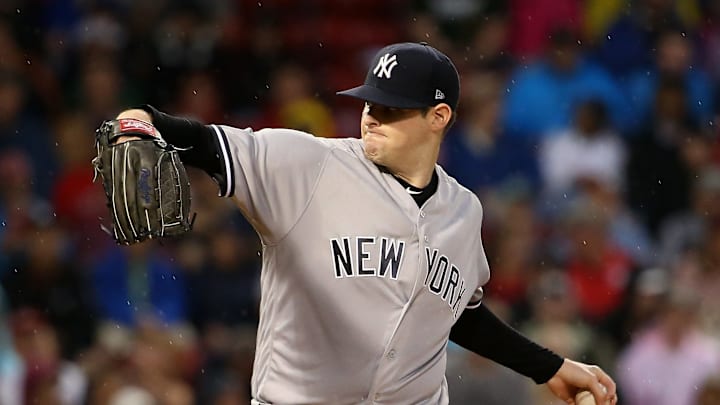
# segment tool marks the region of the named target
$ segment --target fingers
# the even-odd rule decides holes
[[[129,118],[137,119],[145,122],[152,123],[152,117],[149,113],[144,110],[140,109],[131,109],[120,112],[116,119]]]
[[[616,405],[617,399],[616,385],[612,378],[600,368],[596,366],[591,366],[590,371],[596,376],[596,380],[589,388],[598,404]]]
[[[116,144],[120,144],[125,142],[133,140],[136,140],[143,139],[137,136],[127,135],[121,135],[123,136],[119,136],[115,142]]]

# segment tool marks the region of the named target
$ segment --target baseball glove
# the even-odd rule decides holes
[[[189,178],[175,148],[166,142],[152,124],[135,119],[106,120],[96,131],[96,144],[97,155],[92,161],[95,174],[93,181],[100,175],[106,195],[112,223],[112,231],[102,224],[103,229],[113,237],[117,243],[127,245],[154,238],[180,236],[191,229],[194,218],[189,219],[191,200]],[[121,136],[129,136],[132,140],[117,142]]]

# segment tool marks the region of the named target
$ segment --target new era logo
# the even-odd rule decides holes
[[[383,78],[383,76],[388,79],[392,78],[391,77],[392,71],[398,64],[396,55],[393,54],[391,57],[389,53],[387,53],[379,59],[377,64],[373,71],[373,74],[380,78]]]
[[[437,89],[436,88],[435,96],[435,100],[441,100],[445,99],[445,95],[444,94],[441,90]]]

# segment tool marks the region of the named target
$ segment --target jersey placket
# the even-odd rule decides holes
[[[422,224],[426,216],[426,212],[423,209],[431,198],[418,209],[415,218],[415,232],[418,249],[417,253],[418,257],[418,267],[415,276],[415,280],[413,288],[408,300],[404,306],[401,314],[388,341],[383,354],[369,391],[367,399],[375,404],[379,400],[378,391],[381,387],[381,381],[380,376],[386,372],[383,366],[395,361],[398,355],[395,346],[395,340],[396,334],[406,318],[407,313],[413,305],[413,302],[418,294],[422,293],[422,281],[424,277],[424,270],[427,266],[424,251],[429,242],[429,236],[424,232]]]

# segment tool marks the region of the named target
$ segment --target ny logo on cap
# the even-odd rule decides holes
[[[372,73],[381,79],[384,75],[386,79],[390,79],[391,77],[392,70],[397,66],[398,62],[396,61],[397,57],[393,54],[391,57],[389,53],[387,53],[379,59],[377,64]]]

